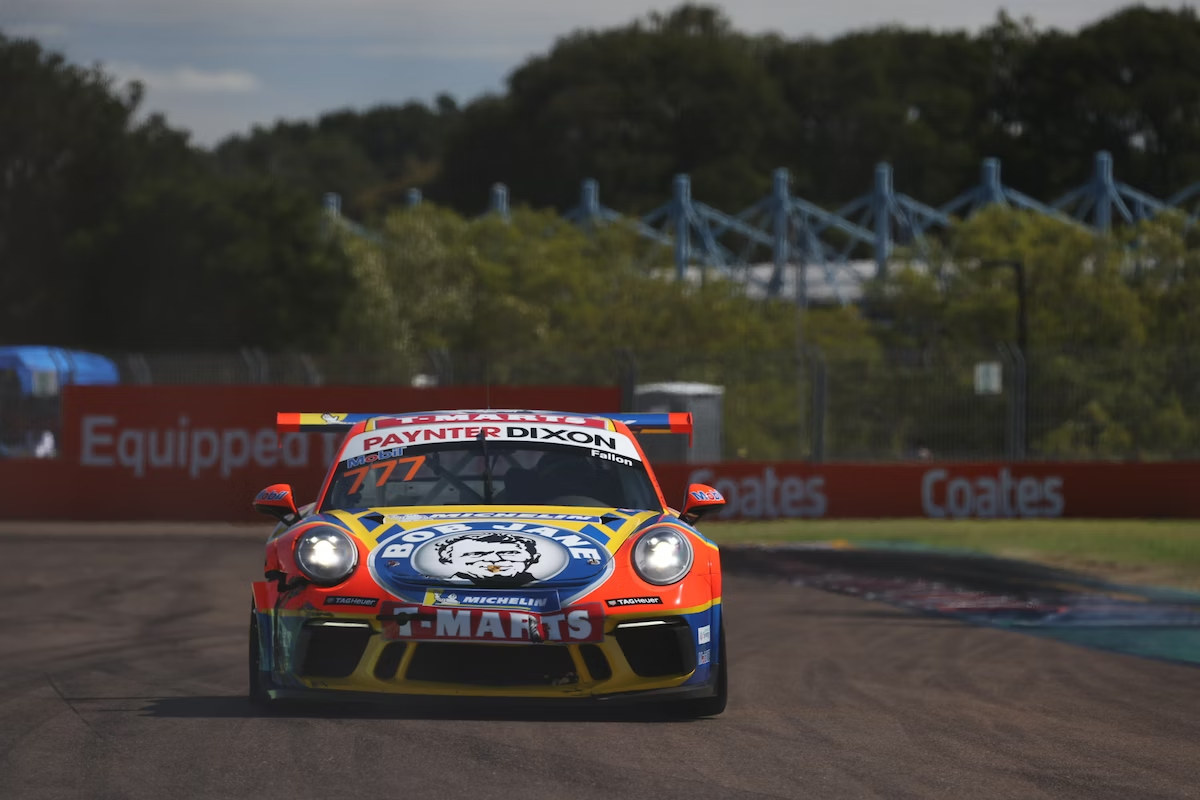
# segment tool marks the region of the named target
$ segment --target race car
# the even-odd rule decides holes
[[[280,432],[343,432],[345,436],[314,503],[298,508],[289,485],[275,484],[258,493],[253,506],[279,520],[266,545],[264,579],[254,583],[249,648],[250,697],[257,703],[310,699],[402,701],[415,695],[524,698],[557,701],[659,703],[688,716],[716,715],[725,710],[728,680],[718,547],[692,526],[701,516],[725,504],[719,491],[693,483],[678,510],[669,507],[634,433],[692,434],[691,414],[586,415],[554,412],[485,410],[396,414],[278,414]]]

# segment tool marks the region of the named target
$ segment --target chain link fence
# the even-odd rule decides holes
[[[1009,346],[993,348],[926,351],[732,351],[724,353],[602,351],[579,353],[533,351],[492,355],[437,352],[382,354],[269,354],[257,350],[212,354],[109,353],[127,384],[434,385],[621,385],[628,410],[639,404],[638,386],[685,392],[708,386],[721,398],[719,452],[724,459],[837,461],[1083,459],[1155,460],[1200,458],[1200,349],[1093,351],[1033,351],[1026,355]],[[0,442],[19,455],[32,432],[20,395],[0,390]]]

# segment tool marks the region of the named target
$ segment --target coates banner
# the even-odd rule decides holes
[[[663,465],[656,470],[665,495],[670,503],[681,503],[689,483],[710,484],[724,495],[728,505],[714,518],[727,520],[916,517],[939,519],[1158,517],[1200,518],[1200,462],[1148,463],[1011,463],[817,464],[788,462],[766,463],[737,462],[711,465]]]
[[[0,517],[24,518],[119,520],[204,520],[249,521],[263,518],[252,513],[250,503],[259,490],[272,483],[291,483],[299,503],[311,502],[344,434],[276,433],[276,412],[347,412],[396,414],[443,409],[477,408],[544,409],[599,413],[620,411],[619,387],[433,387],[143,386],[68,386],[64,391],[61,457],[53,462],[0,462],[6,496],[0,498]]]

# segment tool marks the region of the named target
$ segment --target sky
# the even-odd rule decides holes
[[[281,119],[312,118],[325,111],[431,99],[442,91],[464,102],[482,93],[502,91],[507,73],[531,56],[545,52],[559,36],[581,28],[602,28],[625,24],[652,11],[668,11],[681,0],[230,0],[0,0],[0,29],[6,36],[29,37],[81,64],[101,63],[120,80],[140,79],[147,88],[144,109],[165,112],[172,126],[190,130],[196,143],[208,146],[227,136]],[[977,30],[993,22],[1001,6],[994,0],[727,0],[719,3],[738,29],[752,33],[772,31],[793,39],[805,36],[828,38],[850,30],[897,23],[911,27]],[[1014,17],[1032,16],[1039,26],[1075,30],[1131,3],[1119,0],[1008,0],[1002,6]],[[1184,4],[1177,0],[1144,5],[1177,8]]]

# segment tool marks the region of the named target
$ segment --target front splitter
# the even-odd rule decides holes
[[[366,692],[349,690],[309,689],[282,688],[267,690],[272,700],[352,703],[393,706],[419,703],[426,705],[438,703],[521,708],[536,708],[593,707],[679,701],[710,698],[716,695],[717,685],[715,674],[707,681],[700,684],[605,694],[555,697],[539,696],[518,697],[504,696]]]

